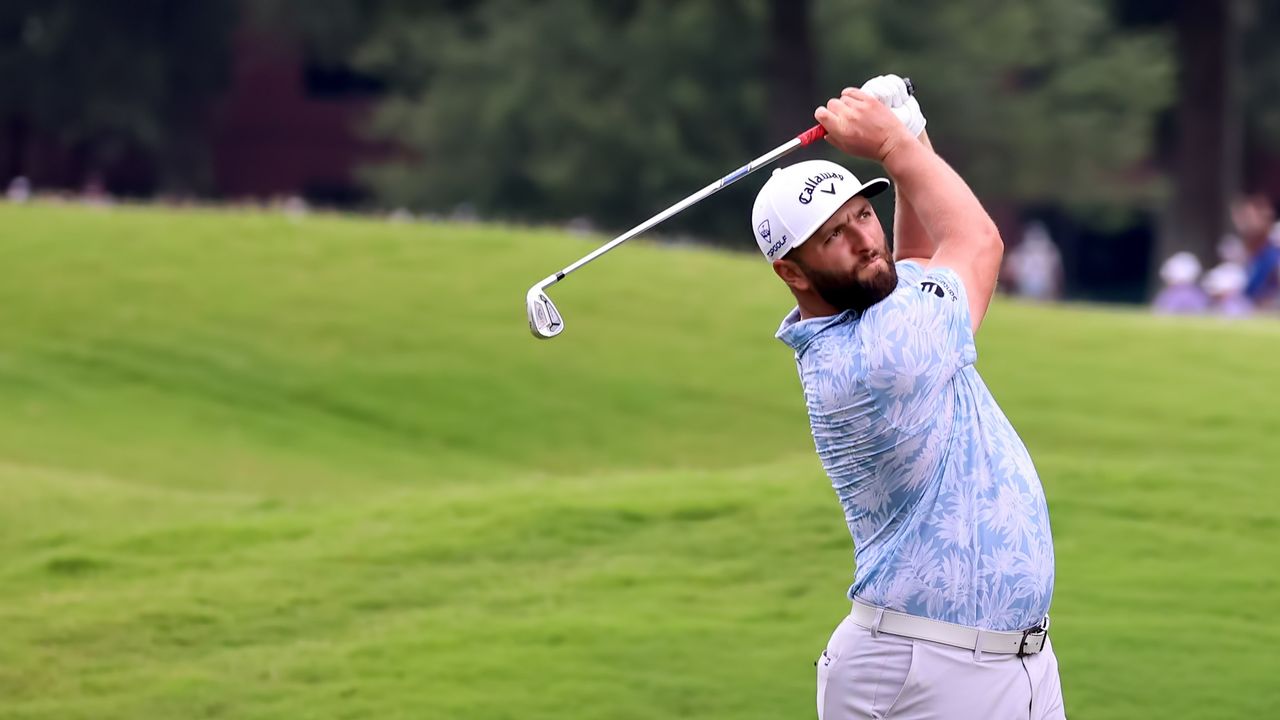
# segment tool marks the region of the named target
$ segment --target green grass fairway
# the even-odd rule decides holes
[[[195,718],[760,719],[813,717],[814,660],[844,612],[853,559],[847,530],[813,451],[790,351],[771,337],[789,298],[756,257],[639,245],[622,249],[553,291],[568,327],[554,342],[536,342],[526,330],[522,296],[530,284],[593,246],[552,232],[497,226],[400,225],[350,218],[0,205],[0,718],[11,719]],[[1166,321],[1135,312],[995,305],[979,338],[980,369],[1035,457],[1048,493],[1059,560],[1053,630],[1072,718],[1260,718],[1280,715],[1280,322]]]

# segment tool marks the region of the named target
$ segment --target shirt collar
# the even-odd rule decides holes
[[[798,355],[802,353],[810,341],[817,335],[828,328],[858,317],[858,312],[851,310],[847,310],[835,315],[800,319],[800,308],[796,307],[784,318],[775,336],[794,350]]]

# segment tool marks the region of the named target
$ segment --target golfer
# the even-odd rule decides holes
[[[1057,662],[1046,633],[1055,569],[1049,521],[1041,483],[1026,448],[977,372],[975,338],[994,291],[1004,247],[996,227],[964,181],[931,149],[919,105],[900,77],[875,77],[860,89],[847,89],[814,112],[836,149],[881,163],[896,184],[893,254],[868,198],[890,187],[886,178],[862,183],[844,167],[825,161],[806,161],[775,171],[756,197],[751,221],[759,247],[798,302],[776,335],[794,350],[817,451],[841,504],[855,546],[856,576],[849,593],[853,610],[835,630],[817,663],[817,707],[820,720],[856,718],[1063,718],[1064,712]]]

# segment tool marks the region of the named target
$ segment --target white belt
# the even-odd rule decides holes
[[[864,628],[877,632],[934,642],[985,653],[1027,655],[1038,653],[1043,649],[1049,625],[1048,615],[1039,625],[1026,630],[1009,632],[985,630],[907,614],[873,606],[855,598],[850,615],[854,623]]]

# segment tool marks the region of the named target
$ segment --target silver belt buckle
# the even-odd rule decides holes
[[[1046,615],[1039,625],[1023,631],[1021,640],[1017,654],[1018,657],[1023,657],[1041,652],[1044,647],[1050,623],[1049,617]]]

